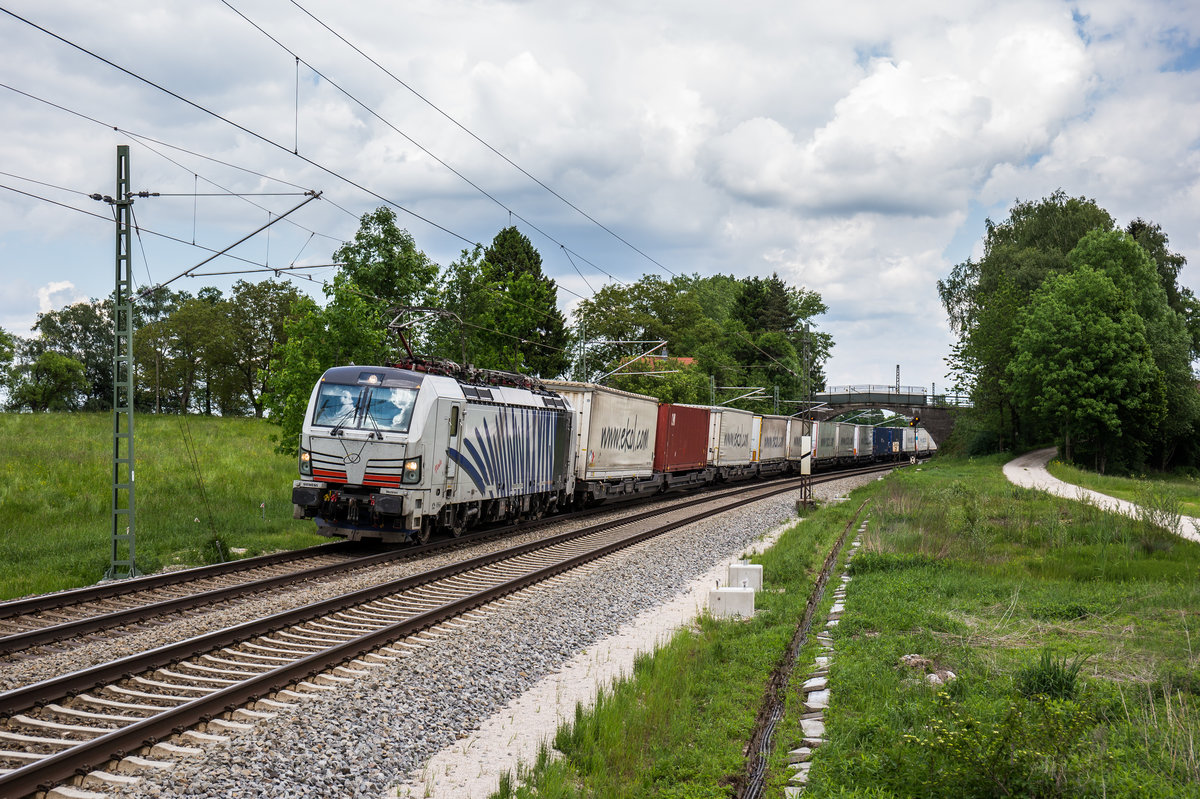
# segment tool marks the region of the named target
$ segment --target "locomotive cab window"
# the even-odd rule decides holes
[[[406,433],[409,429],[418,390],[401,388],[367,387],[324,383],[320,387],[312,424],[347,429],[362,429]]]
[[[389,388],[373,388],[369,390],[369,397],[366,407],[366,414],[368,418],[363,426],[370,429],[377,429],[403,433],[408,432],[417,395],[417,389]]]
[[[314,411],[313,424],[327,426],[352,426],[361,389],[357,386],[321,383]]]
[[[449,427],[449,435],[452,439],[458,435],[459,416],[460,410],[459,406],[455,405],[451,409]]]

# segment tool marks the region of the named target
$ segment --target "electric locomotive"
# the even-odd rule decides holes
[[[299,479],[293,482],[294,517],[315,520],[322,532],[354,540],[375,539],[387,543],[427,540],[435,527],[457,535],[475,523],[537,517],[570,501],[572,472],[569,460],[573,417],[567,400],[515,374],[511,385],[485,385],[443,374],[386,366],[340,366],[327,370],[312,391],[300,438]]]

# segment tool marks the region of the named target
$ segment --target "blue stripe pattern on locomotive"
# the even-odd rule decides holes
[[[487,410],[495,410],[496,430],[492,429],[486,417],[481,420],[482,424],[463,434],[463,449],[448,447],[448,455],[470,478],[484,498],[504,497],[542,491],[552,487],[559,457],[557,442],[560,412],[510,406],[493,406]]]

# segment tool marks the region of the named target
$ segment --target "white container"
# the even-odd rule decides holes
[[[577,478],[587,480],[652,476],[657,423],[658,403],[655,398],[592,384],[566,381],[542,381],[548,386],[566,398],[577,414],[577,428],[575,469]]]
[[[754,613],[754,601],[755,591],[750,588],[728,587],[714,589],[709,591],[708,605],[710,613],[716,618],[751,617]]]
[[[770,415],[761,417],[761,431],[759,447],[759,461],[765,463],[778,462],[787,458],[788,446],[788,429],[789,417]]]
[[[730,408],[713,408],[710,418],[710,465],[719,466],[739,466],[752,463],[751,444],[754,413]]]
[[[788,447],[787,456],[788,460],[800,461],[812,455],[811,451],[813,435],[813,427],[817,423],[792,417],[788,422]],[[805,441],[806,436],[809,440],[806,445]]]

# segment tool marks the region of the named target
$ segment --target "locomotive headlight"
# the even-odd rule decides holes
[[[311,453],[306,450],[301,450],[299,457],[299,470],[302,475],[311,475],[312,473]]]
[[[402,483],[407,484],[416,484],[420,482],[421,478],[421,457],[409,459],[404,462],[402,479]]]

